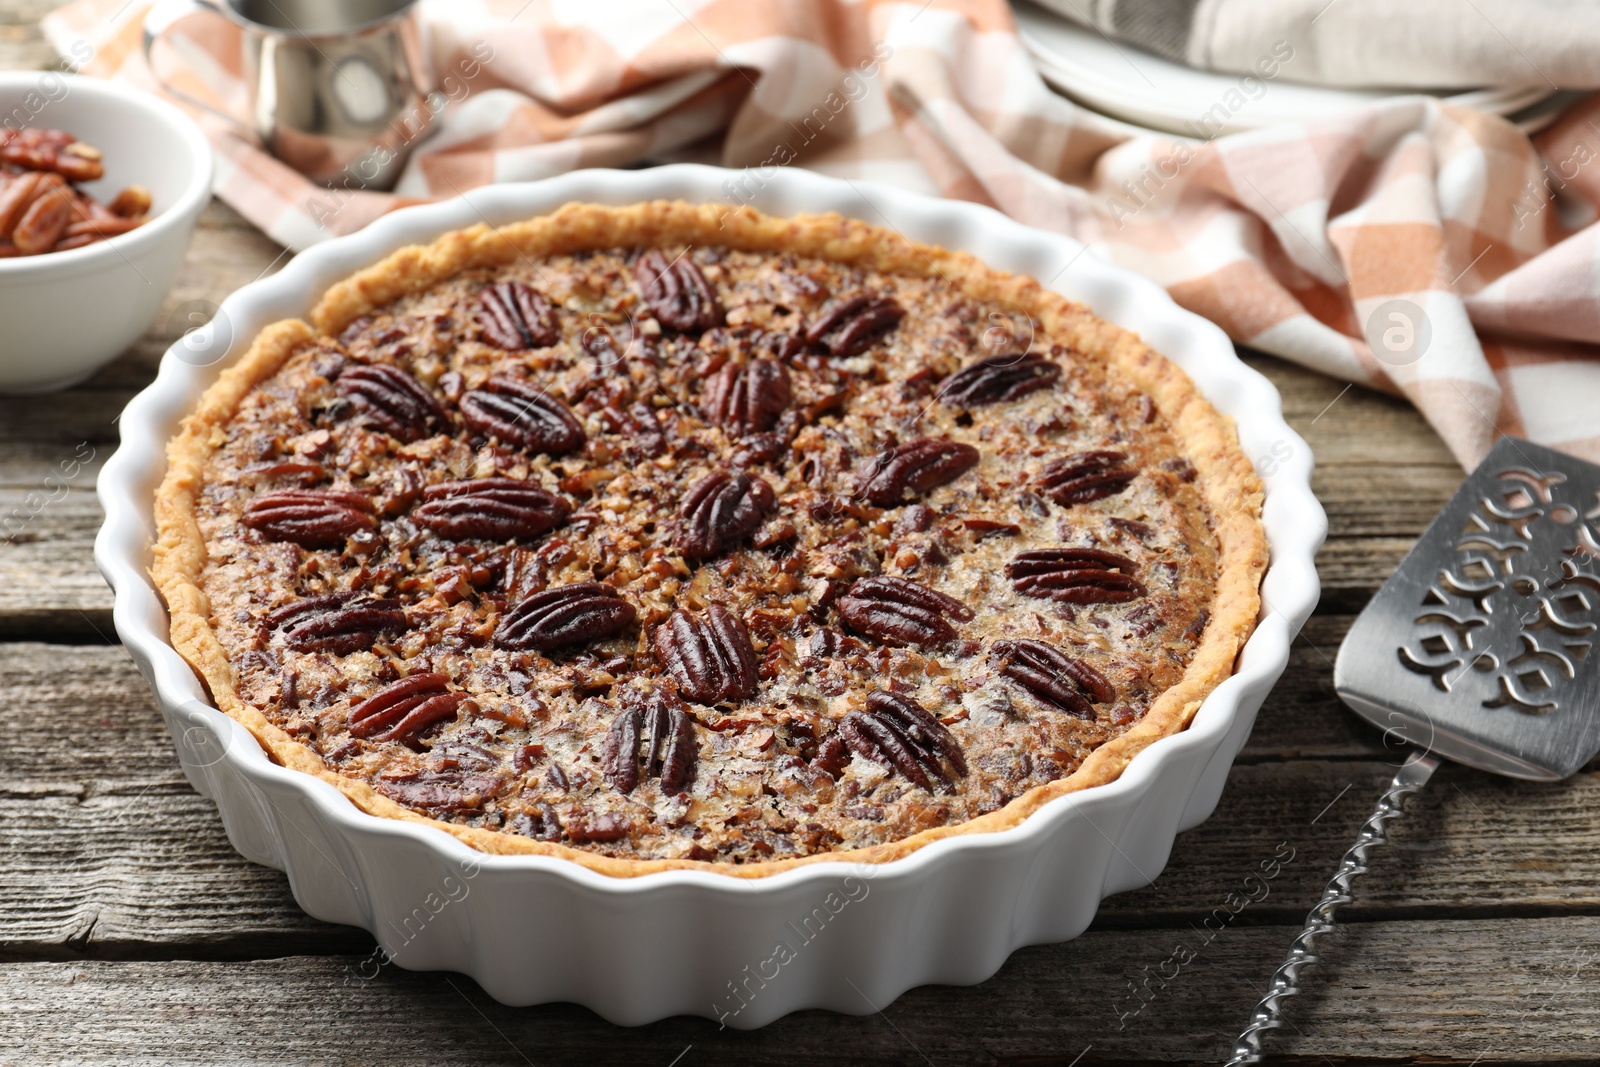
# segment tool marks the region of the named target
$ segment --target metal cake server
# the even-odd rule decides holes
[[[1334,672],[1335,691],[1356,714],[1413,747],[1307,919],[1233,1050],[1229,1066],[1260,1063],[1262,1034],[1281,1025],[1283,1000],[1300,992],[1300,971],[1316,962],[1314,940],[1333,928],[1336,910],[1352,900],[1351,882],[1368,869],[1368,852],[1385,843],[1387,825],[1402,815],[1404,799],[1424,786],[1443,759],[1514,778],[1555,781],[1573,775],[1600,751],[1600,467],[1525,441],[1503,437],[1470,475],[1358,617],[1340,648]]]

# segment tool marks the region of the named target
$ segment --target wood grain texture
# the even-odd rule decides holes
[[[59,59],[55,52],[44,40],[38,29],[38,21],[57,4],[53,0],[0,0],[0,70],[56,69]]]
[[[1231,774],[1217,814],[1180,839],[1155,885],[1106,900],[1092,931],[1071,944],[1023,949],[992,980],[972,989],[924,988],[858,1018],[809,1012],[748,1035],[689,1018],[623,1031],[572,1005],[507,1010],[462,976],[377,970],[365,931],[315,922],[298,910],[283,874],[245,862],[229,845],[213,806],[189,789],[144,682],[112,637],[109,597],[90,560],[100,516],[93,481],[118,442],[117,416],[182,332],[208,319],[226,294],[283,264],[282,250],[222,204],[204,211],[182,272],[146,336],[86,383],[46,398],[0,398],[0,961],[0,1064],[251,1061],[505,1064],[1052,1064],[1217,1063],[1391,769],[1381,736],[1346,712],[1331,693],[1332,660],[1351,620],[1463,476],[1436,436],[1407,404],[1252,353],[1244,358],[1278,386],[1288,422],[1306,437],[1318,464],[1313,485],[1329,514],[1329,540],[1318,560],[1326,594]],[[1269,1047],[1287,1063],[1593,1063],[1600,1040],[1600,843],[1592,814],[1600,804],[1600,777],[1594,767],[1558,786],[1516,784],[1447,766],[1419,798],[1360,888],[1359,900]],[[1158,977],[1162,962],[1280,841],[1296,852],[1269,889],[1172,980]],[[36,29],[51,0],[0,0],[0,69],[48,69],[58,62]],[[1147,1006],[1129,987],[1153,974]]]
[[[299,915],[281,875],[250,864],[232,852],[213,807],[178,781],[152,778],[140,783],[82,786],[45,782],[6,782],[0,795],[0,853],[6,856],[6,879],[0,883],[0,958],[15,960],[137,956],[144,951],[231,959],[280,950],[283,937],[304,951],[327,951],[368,941],[359,931],[338,931]],[[1464,918],[1600,914],[1600,847],[1591,814],[1600,802],[1600,781],[1589,772],[1560,787],[1518,785],[1452,768],[1422,797],[1376,860],[1346,918],[1357,921],[1428,915]],[[1243,878],[1284,844],[1295,851],[1266,898],[1250,909],[1248,922],[1298,922],[1316,898],[1390,772],[1383,764],[1288,762],[1238,766],[1214,818],[1180,837],[1165,871],[1151,887],[1109,898],[1100,909],[1098,928],[1181,927],[1204,918],[1243,886]]]
[[[0,959],[131,958],[148,952],[243,959],[266,950],[337,951],[368,943],[365,934],[316,922],[298,913],[281,874],[248,863],[231,851],[212,805],[189,789],[142,680],[120,647],[7,644],[7,669],[0,683],[0,752],[29,754],[0,761],[0,849],[8,876],[0,884]],[[1295,854],[1264,899],[1250,909],[1248,922],[1291,922],[1304,915],[1390,774],[1392,760],[1374,731],[1328,732],[1316,741],[1317,760],[1284,743],[1321,719],[1354,722],[1325,692],[1273,703],[1232,774],[1216,815],[1179,839],[1167,869],[1152,886],[1108,899],[1097,922],[1100,928],[1183,927],[1214,910],[1255,866],[1285,842]],[[1518,783],[1447,766],[1412,807],[1374,867],[1348,917],[1600,915],[1600,832],[1590,814],[1600,806],[1600,775],[1589,771],[1556,786]]]
[[[12,639],[43,636],[72,640],[111,642],[115,640],[111,617],[112,593],[93,565],[91,549],[103,515],[93,493],[71,487],[75,480],[65,478],[58,469],[57,476],[32,490],[0,489],[0,529],[7,533],[0,550],[0,638]],[[79,454],[68,448],[63,454],[67,457]]]
[[[150,693],[129,656],[122,648],[16,642],[3,645],[5,669],[0,675],[0,774],[7,780],[91,781],[109,775],[115,777],[176,774],[172,752]],[[1381,758],[1387,755],[1380,733],[1344,710],[1331,690],[1332,656],[1351,620],[1343,616],[1315,616],[1295,642],[1288,670],[1260,716],[1239,761]],[[28,761],[7,759],[6,739],[32,750]]]
[[[721,1029],[712,1021],[680,1018],[633,1029],[614,1028],[576,1006],[505,1009],[462,975],[408,973],[361,956],[295,957],[245,962],[77,962],[0,965],[0,1043],[0,1060],[101,1064],[157,1057],[164,1063],[252,1062],[519,1065],[725,1064],[782,1067],[839,1063],[979,1065],[1218,1063],[1225,1057],[1232,1021],[1247,1014],[1256,992],[1236,974],[1267,974],[1289,935],[1283,927],[1226,927],[1207,944],[1189,930],[1093,931],[1069,945],[1022,949],[990,980],[975,988],[927,987],[911,991],[878,1013],[864,1001],[860,1018],[807,1011],[750,1034]],[[1273,1063],[1593,1063],[1600,1007],[1587,993],[1600,967],[1600,918],[1581,917],[1481,923],[1426,921],[1355,925],[1329,941],[1329,961],[1313,971],[1320,996],[1296,1000]],[[1197,953],[1181,970],[1163,966],[1181,942]]]

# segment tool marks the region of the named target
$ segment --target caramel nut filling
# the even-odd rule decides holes
[[[866,847],[977,818],[1077,769],[1094,750],[1133,727],[1157,697],[1183,677],[1218,591],[1219,540],[1186,456],[1150,399],[1010,308],[985,304],[941,277],[886,273],[798,255],[682,246],[551,255],[462,273],[304,344],[245,396],[205,464],[195,512],[208,552],[199,581],[242,699],[337,771],[428,817],[622,858],[754,863]]]

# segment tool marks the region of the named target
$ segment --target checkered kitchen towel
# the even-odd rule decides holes
[[[274,238],[296,248],[358,228],[390,208],[496,181],[533,179],[576,168],[672,158],[711,159],[732,167],[788,163],[987,203],[1029,224],[1077,236],[1105,258],[1159,280],[1180,303],[1222,325],[1236,341],[1358,383],[1402,393],[1421,409],[1464,465],[1473,465],[1502,431],[1600,460],[1600,119],[1600,95],[1582,101],[1532,143],[1506,121],[1418,96],[1332,118],[1194,143],[1128,135],[1047,90],[1025,55],[1002,0],[826,0],[778,5],[737,0],[504,0],[423,0],[430,49],[451,98],[438,133],[415,154],[396,194],[332,193],[303,181],[213,118],[199,115],[218,151],[217,193]],[[66,66],[151,87],[138,41],[144,5],[123,0],[77,0],[45,20]],[[167,77],[236,108],[240,95],[237,37],[219,18],[196,14],[175,27]],[[1272,76],[1291,76],[1304,45],[1283,39]],[[1231,91],[1215,101],[1196,101],[1196,113],[1243,105],[1244,94]]]

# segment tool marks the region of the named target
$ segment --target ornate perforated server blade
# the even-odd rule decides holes
[[[1299,992],[1300,971],[1317,961],[1313,943],[1333,927],[1336,910],[1353,899],[1352,880],[1366,871],[1369,851],[1385,843],[1387,826],[1403,815],[1403,800],[1426,784],[1441,757],[1512,777],[1555,780],[1572,775],[1600,751],[1600,501],[1600,467],[1509,437],[1500,441],[1441,512],[1362,613],[1341,646],[1335,670],[1335,689],[1352,709],[1396,739],[1417,746],[1399,770],[1311,913],[1233,1051],[1230,1065],[1259,1063],[1262,1034],[1281,1025],[1283,1001]]]
[[[1342,646],[1335,673],[1338,694],[1358,713],[1391,734],[1450,759],[1520,778],[1559,779],[1576,772],[1600,747],[1600,499],[1600,468],[1524,441],[1503,439],[1458,491],[1358,619]]]

